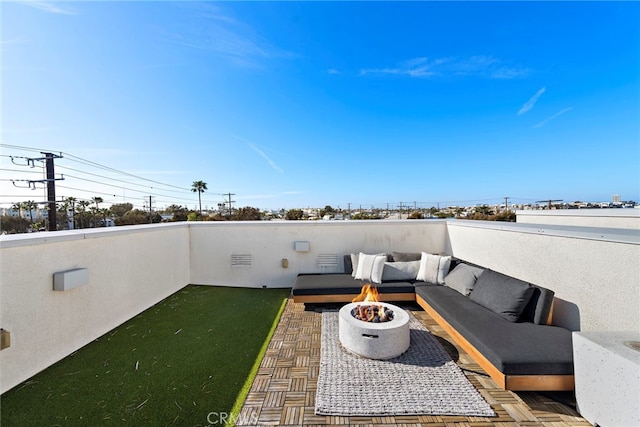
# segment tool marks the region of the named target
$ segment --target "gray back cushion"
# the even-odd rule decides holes
[[[482,274],[484,270],[480,268],[471,266],[466,264],[460,263],[445,277],[444,281],[446,286],[449,286],[465,296],[469,296],[474,287],[477,279]]]
[[[489,270],[485,270],[478,278],[472,291],[469,298],[473,301],[498,314],[510,322],[514,322],[518,320],[529,302],[533,293],[534,289],[530,284],[514,278]]]
[[[348,254],[343,256],[344,264],[344,273],[348,274],[352,274],[353,270],[353,266],[352,261],[351,254]]]
[[[393,261],[397,262],[401,262],[418,261],[421,259],[421,252],[414,253],[398,252],[392,252],[391,256],[392,254]]]
[[[554,299],[554,292],[548,289],[533,285],[533,293],[530,300],[522,314],[519,320],[525,322],[530,322],[541,325],[547,324]]]
[[[382,279],[384,281],[400,281],[415,280],[420,268],[420,260],[415,261],[401,262],[386,262],[383,270]]]

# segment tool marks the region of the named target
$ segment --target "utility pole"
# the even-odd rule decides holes
[[[508,203],[509,197],[504,197],[505,201],[505,210],[507,211],[509,210],[508,205]]]
[[[21,166],[29,166],[33,168],[35,164],[35,161],[45,161],[46,179],[42,180],[12,180],[13,185],[17,187],[15,183],[17,181],[27,181],[29,188],[36,190],[35,189],[37,183],[47,183],[47,195],[48,215],[48,231],[57,231],[57,217],[55,189],[55,181],[64,179],[64,177],[59,178],[55,178],[54,165],[54,159],[58,158],[62,158],[62,156],[46,152],[40,152],[46,157],[38,158],[22,158],[26,160],[27,164],[23,165],[16,163],[12,156],[12,163]]]
[[[47,191],[48,213],[48,231],[57,231],[57,216],[56,203],[55,188],[54,159],[62,156],[57,156],[52,153],[43,153],[45,157]]]
[[[402,219],[402,212],[403,202],[399,202],[398,206],[399,210],[399,219]]]
[[[149,223],[152,223],[152,197],[153,196],[149,195]]]
[[[228,197],[228,217],[230,220],[232,213],[232,203],[235,203],[235,201],[231,200],[231,196],[233,196],[236,194],[234,193],[226,193],[228,194],[224,194]]]

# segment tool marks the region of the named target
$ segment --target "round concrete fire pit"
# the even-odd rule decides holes
[[[391,304],[380,302],[371,303],[367,302],[357,302],[345,305],[339,312],[339,338],[342,345],[348,350],[361,356],[373,359],[389,359],[399,356],[407,350],[410,344],[409,315],[401,308]],[[359,305],[371,305],[373,304],[381,305],[393,311],[395,317],[391,321],[376,323],[356,319],[350,312]]]

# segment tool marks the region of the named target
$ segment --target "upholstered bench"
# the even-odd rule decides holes
[[[502,388],[514,390],[574,390],[572,335],[570,331],[560,327],[548,325],[554,293],[550,290],[532,285],[490,270],[483,270],[469,296],[465,296],[450,286],[415,285],[416,300],[461,347],[474,358]],[[518,304],[512,302],[519,299]]]

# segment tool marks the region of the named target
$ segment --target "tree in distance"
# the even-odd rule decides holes
[[[285,218],[288,220],[302,220],[304,216],[303,210],[299,209],[291,209],[287,211]]]
[[[198,192],[200,218],[202,221],[202,214],[201,195],[202,193],[207,190],[207,185],[204,181],[198,180],[200,181],[194,181],[192,185],[191,191],[194,192]]]

